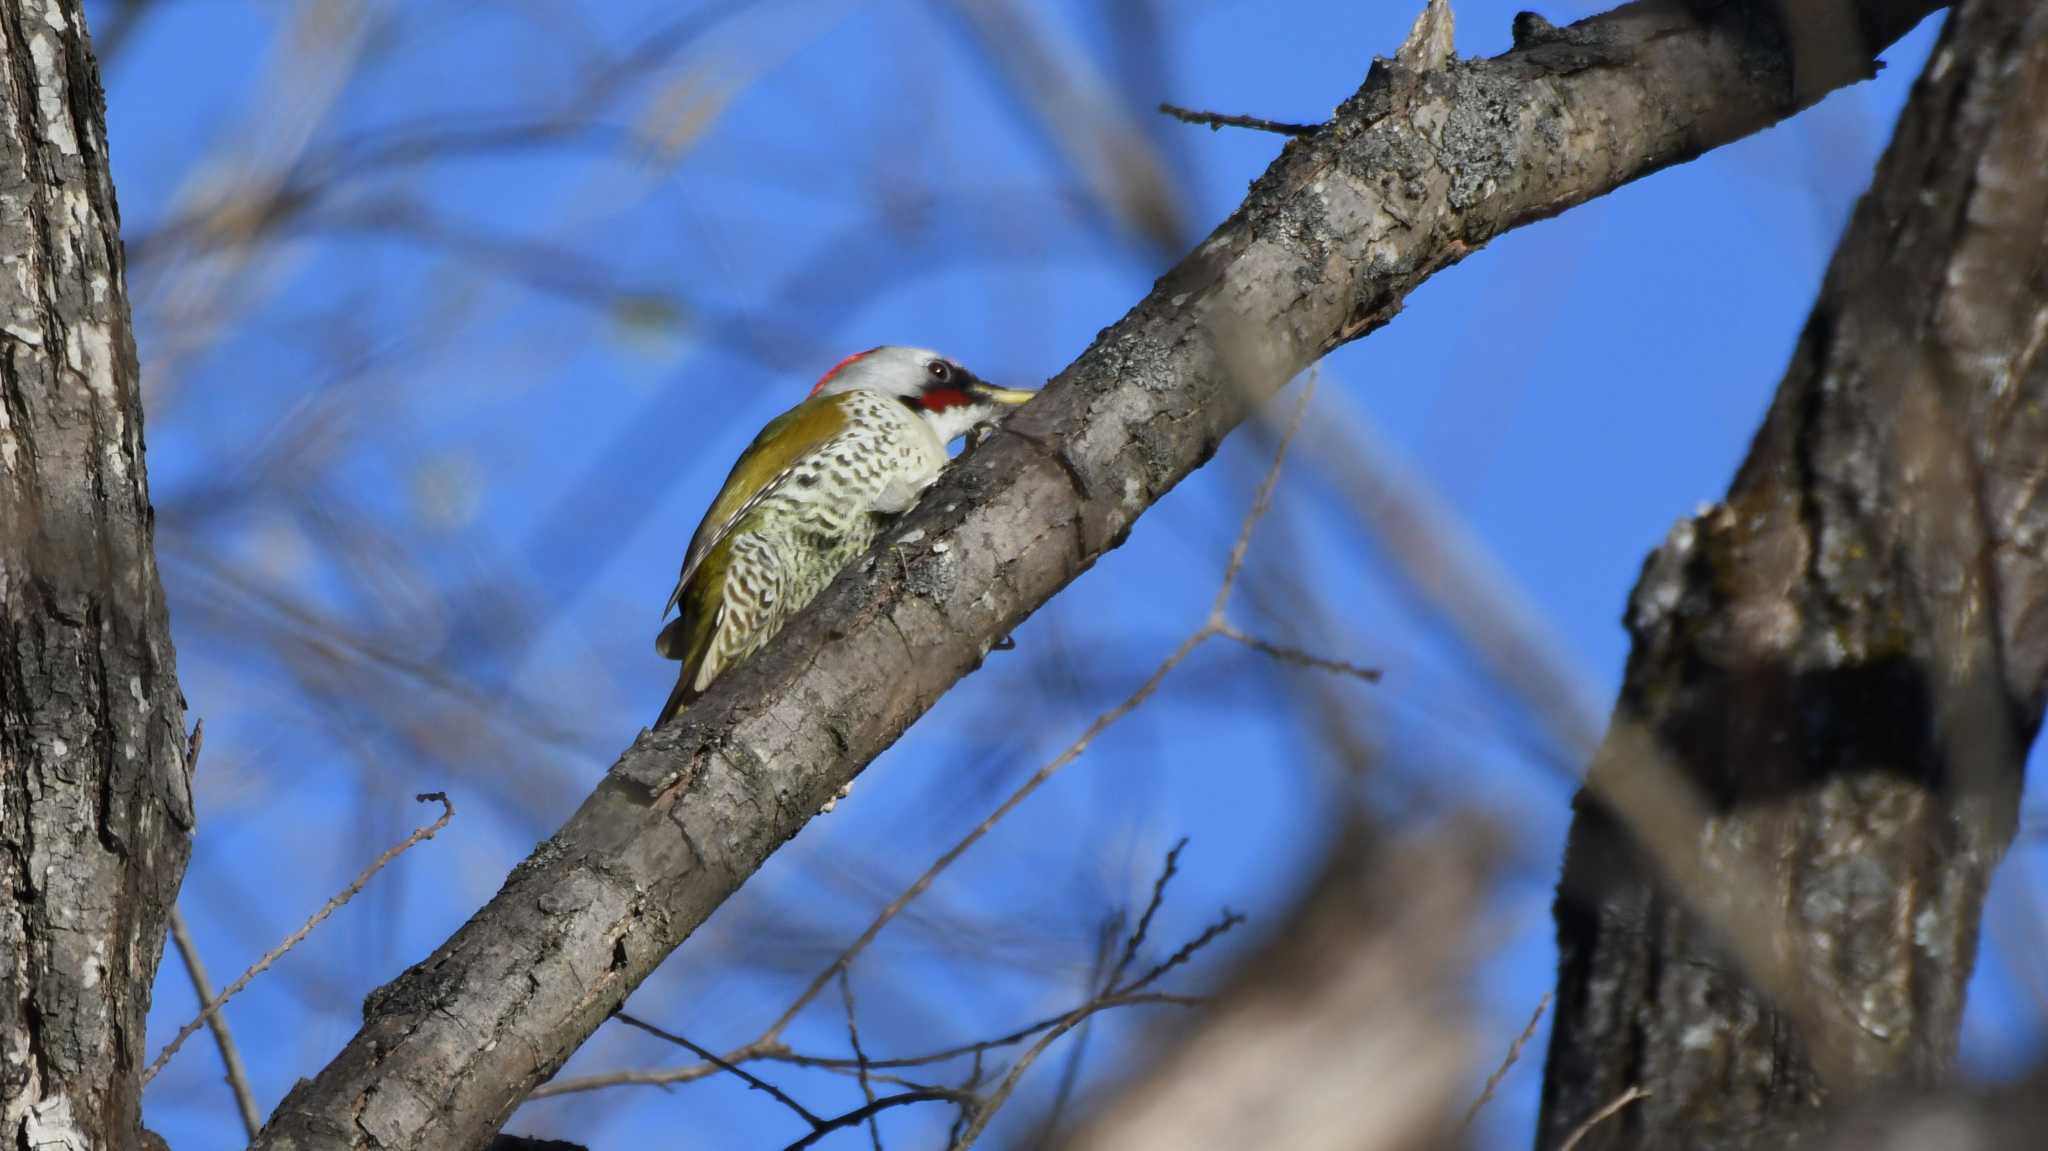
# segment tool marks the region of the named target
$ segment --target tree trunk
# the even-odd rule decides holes
[[[0,4],[0,48],[7,82],[0,84],[0,867],[0,1142],[10,1148],[129,1148],[141,1144],[139,1085],[145,1018],[171,906],[188,857],[192,812],[180,695],[162,593],[151,549],[152,519],[145,478],[140,394],[106,142],[102,90],[77,0],[7,0]]]
[[[1681,524],[1649,559],[1626,616],[1635,644],[1611,729],[1579,798],[1556,908],[1561,963],[1538,1146],[1550,1149],[1631,1086],[1651,1093],[1595,1127],[1581,1149],[1777,1147],[1825,1104],[1845,1105],[1878,1090],[1939,1080],[1953,1057],[1988,877],[2013,837],[2025,755],[2040,723],[2048,658],[2048,38],[2048,8],[2027,0],[1969,0],[1956,11],[1851,222],[1775,401],[1725,502]]]

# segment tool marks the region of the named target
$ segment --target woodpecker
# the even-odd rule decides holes
[[[918,347],[882,346],[846,357],[823,375],[803,402],[769,422],[738,459],[691,541],[674,591],[662,613],[680,609],[655,640],[658,653],[682,664],[676,685],[656,721],[659,728],[726,669],[764,644],[875,539],[881,519],[909,509],[948,463],[948,444],[1036,393],[990,385],[945,356]]]

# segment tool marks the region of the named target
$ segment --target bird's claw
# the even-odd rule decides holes
[[[829,799],[820,807],[818,814],[823,815],[832,812],[839,801],[847,797],[850,793],[852,781],[850,780],[837,790],[833,797]]]

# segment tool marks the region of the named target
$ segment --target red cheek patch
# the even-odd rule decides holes
[[[920,403],[927,411],[938,412],[955,407],[968,405],[973,401],[964,390],[953,388],[940,388],[923,391],[920,396]]]

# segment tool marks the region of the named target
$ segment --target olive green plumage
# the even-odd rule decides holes
[[[682,661],[678,682],[656,723],[658,727],[702,691],[699,680],[719,623],[719,606],[731,570],[734,546],[742,537],[776,530],[779,509],[760,499],[803,458],[847,431],[849,416],[845,394],[812,397],[769,422],[740,456],[696,532],[668,608],[681,611],[657,636],[657,650],[665,657]]]
[[[703,692],[719,674],[767,642],[875,538],[879,516],[898,514],[910,507],[948,462],[946,444],[1005,405],[1021,403],[1031,394],[989,386],[952,362],[922,349],[886,346],[848,358],[825,375],[810,398],[771,421],[743,452],[694,535],[668,607],[681,610],[656,638],[657,651],[682,663],[676,684],[656,722],[658,727]]]

